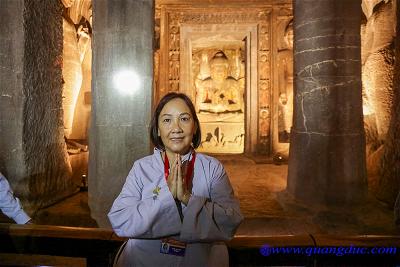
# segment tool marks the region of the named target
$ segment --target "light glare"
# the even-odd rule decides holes
[[[122,70],[124,71],[117,72],[114,76],[113,78],[114,86],[121,94],[126,95],[132,95],[137,91],[140,86],[141,81],[140,80],[138,75],[132,70]]]

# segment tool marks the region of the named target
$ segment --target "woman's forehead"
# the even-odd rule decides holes
[[[167,103],[165,105],[161,111],[160,115],[167,114],[172,114],[191,113],[190,109],[184,100],[183,100],[179,98],[175,98],[173,99]]]

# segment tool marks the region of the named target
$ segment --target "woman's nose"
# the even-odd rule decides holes
[[[182,127],[181,127],[179,119],[175,120],[173,120],[172,127],[172,131],[175,132],[180,132],[182,131]]]

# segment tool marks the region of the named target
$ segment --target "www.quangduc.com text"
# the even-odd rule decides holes
[[[359,247],[351,245],[349,246],[343,246],[321,247],[273,247],[266,244],[260,248],[260,252],[263,256],[282,255],[286,254],[289,255],[304,255],[308,256],[319,255],[332,255],[336,256],[355,255],[392,255],[396,254],[399,250],[395,247]]]

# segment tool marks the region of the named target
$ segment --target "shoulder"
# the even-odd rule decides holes
[[[207,162],[217,164],[221,164],[217,159],[211,156],[198,152],[196,152],[196,160],[199,160],[203,162]]]
[[[159,161],[154,154],[135,160],[132,167],[127,177],[127,180],[134,181],[142,186],[148,182],[151,182],[163,175],[163,167],[157,162]]]
[[[132,172],[134,172],[136,174],[140,174],[153,173],[157,171],[160,167],[157,165],[159,165],[158,161],[156,157],[156,154],[152,154],[136,160],[137,161],[134,161],[131,171]]]
[[[224,168],[221,162],[217,159],[211,156],[206,155],[201,153],[196,153],[196,161],[199,161],[203,168],[207,168],[210,172],[210,173],[215,175],[219,175],[225,172]]]
[[[136,160],[133,165],[134,167],[137,166],[137,167],[142,166],[149,166],[153,165],[153,160],[154,162],[153,158],[156,156],[153,154],[152,154]]]
[[[5,179],[5,175],[4,177],[0,172],[0,183],[4,184],[8,184],[8,182],[6,178]]]

